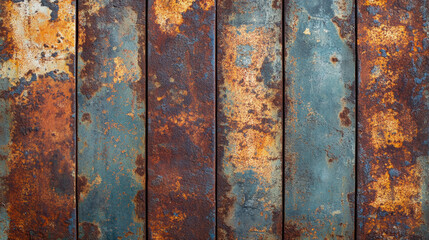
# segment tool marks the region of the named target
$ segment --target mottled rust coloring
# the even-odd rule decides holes
[[[242,1],[218,1],[218,84],[219,88],[218,95],[218,207],[218,239],[282,239],[282,230],[282,169],[282,83],[282,44],[281,33],[282,5],[281,1],[250,0]]]
[[[73,65],[74,60],[75,22],[75,3],[71,0],[50,3],[48,7],[43,1],[0,1],[0,110],[2,131],[0,131],[0,178],[1,201],[0,210],[0,238],[13,240],[30,239],[76,239],[75,194],[75,81]]]
[[[150,239],[215,239],[215,93],[215,80],[214,76],[215,64],[215,0],[185,0],[179,1],[149,0],[148,19],[148,125],[148,223]]]
[[[429,221],[428,193],[429,149],[429,48],[428,44],[429,30],[429,3],[425,0],[392,1],[358,0],[359,13],[358,30],[359,81],[359,114],[358,203],[357,239],[426,239],[429,235],[428,227]]]

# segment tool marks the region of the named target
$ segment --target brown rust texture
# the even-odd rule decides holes
[[[145,238],[146,206],[145,180],[146,176],[145,145],[145,131],[146,111],[145,107],[146,89],[146,69],[145,38],[146,5],[144,1],[124,0],[84,0],[79,2],[78,96],[78,148],[79,174],[77,183],[79,214],[79,239],[103,240],[116,239],[128,240]]]
[[[281,1],[267,1],[263,0],[239,1],[224,0],[218,2],[218,82],[219,86],[218,95],[218,208],[218,239],[282,239],[282,234],[282,155],[282,74],[281,29],[282,9]]]
[[[427,177],[429,148],[428,118],[429,114],[429,39],[428,2],[424,0],[393,1],[381,0],[359,0],[358,5],[359,12],[358,33],[358,48],[360,81],[359,86],[359,165],[358,174],[359,191],[358,200],[358,239],[426,239],[429,233],[427,227],[429,223],[427,202],[428,198],[427,191],[428,181]]]
[[[1,114],[1,124],[4,130],[0,132],[2,140],[1,172],[1,188],[0,235],[2,239],[75,239],[75,123],[75,79],[74,75],[75,1],[69,0],[56,2],[32,0],[33,1],[1,1],[0,6],[0,82]],[[8,139],[7,143],[2,141]]]
[[[215,239],[215,233],[215,150],[215,80],[214,76],[215,22],[215,0],[184,0],[178,1],[150,0],[148,11],[148,125],[148,223],[150,239]]]

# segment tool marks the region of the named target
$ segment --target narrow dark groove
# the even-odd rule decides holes
[[[281,26],[282,34],[281,38],[282,52],[282,56],[281,60],[282,66],[282,109],[283,107],[282,116],[282,165],[281,163],[282,171],[282,198],[281,196],[282,202],[282,222],[281,239],[284,240],[284,235],[285,217],[286,219],[285,212],[285,143],[285,129],[286,123],[285,119],[286,115],[286,103],[285,99],[286,95],[285,92],[286,88],[285,65],[285,5],[287,1],[282,1],[282,17]]]
[[[148,92],[149,94],[148,88],[149,84],[148,83],[148,70],[149,72],[148,63],[148,48],[149,43],[148,40],[148,29],[149,7],[148,0],[145,0],[145,8],[146,12],[145,17],[145,221],[145,238],[149,240],[148,212],[149,208],[148,207],[148,180],[148,133],[149,135],[148,126],[149,113],[148,108]]]
[[[74,64],[75,86],[75,210],[76,218],[75,222],[76,232],[76,240],[79,239],[79,215],[78,211],[79,199],[79,192],[77,188],[78,186],[78,172],[79,174],[78,167],[78,118],[78,80],[78,60],[77,62],[78,57],[79,41],[78,42],[79,36],[79,14],[78,7],[79,5],[78,0],[76,0],[75,4],[75,13],[76,17],[75,22],[75,51]]]
[[[218,2],[219,1],[215,0],[215,28],[214,32],[215,36],[215,52],[214,56],[215,60],[215,69],[214,73],[215,83],[215,239],[217,240],[218,238],[218,218],[217,220],[218,214],[217,215],[218,210],[218,151],[218,145],[217,147],[218,139],[218,92],[217,65],[218,67],[217,58],[218,48],[217,39],[218,33],[217,35],[218,17],[218,8],[217,4]]]
[[[358,97],[359,79],[358,46],[358,0],[354,0],[355,8],[354,16],[355,18],[355,188],[354,223],[354,239],[357,239],[358,223],[358,171],[359,167],[358,146],[359,148],[358,141],[359,136],[358,125],[358,119],[359,121],[358,114],[359,114],[358,107]]]

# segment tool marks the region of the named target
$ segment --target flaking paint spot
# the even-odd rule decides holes
[[[268,27],[263,21],[273,24],[268,19],[273,16],[267,15],[265,19],[250,20],[248,14],[239,12],[240,14],[226,15],[225,19],[231,24],[225,24],[222,28],[222,37],[220,43],[222,54],[220,65],[222,82],[218,95],[222,97],[221,103],[222,121],[229,126],[222,134],[222,171],[225,176],[224,187],[231,186],[228,190],[222,193],[222,205],[218,211],[222,213],[220,237],[237,238],[253,238],[276,239],[280,237],[281,228],[276,228],[276,222],[281,214],[275,213],[275,209],[279,209],[281,205],[280,196],[281,192],[280,175],[274,174],[279,171],[281,163],[281,111],[280,64],[281,48],[277,41],[280,35],[280,29]],[[232,4],[238,7],[248,6],[241,2]],[[253,23],[248,25],[242,22],[248,21]],[[260,4],[254,2],[250,4]]]
[[[183,14],[191,9],[193,4],[198,1],[199,6],[206,11],[207,11],[214,6],[214,0],[204,0],[200,1],[192,0],[156,0],[153,4],[153,8],[155,16],[155,22],[159,25],[161,30],[173,36],[181,32],[179,28],[183,21]]]
[[[67,73],[69,75],[73,76],[73,70],[70,70],[69,65],[72,60],[69,53],[74,52],[74,36],[75,32],[74,27],[74,20],[75,14],[72,0],[59,1],[58,6],[59,7],[58,14],[60,17],[55,21],[51,21],[50,10],[47,6],[43,6],[41,0],[36,0],[23,3],[14,4],[11,0],[4,3],[6,11],[2,17],[4,22],[10,22],[10,34],[14,47],[14,57],[5,62],[0,70],[0,76],[11,79],[11,84],[16,85],[19,78],[25,77],[28,72],[33,72],[39,74],[43,74],[54,71]],[[56,55],[55,57],[42,58],[41,52],[49,52],[49,56]]]

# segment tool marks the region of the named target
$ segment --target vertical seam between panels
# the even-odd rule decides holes
[[[218,64],[217,60],[218,48],[217,38],[218,34],[217,35],[218,25],[218,7],[217,5],[218,1],[214,0],[215,2],[215,27],[214,32],[215,36],[214,57],[215,68],[214,72],[215,90],[215,125],[215,141],[214,139],[215,145],[215,180],[215,239],[217,240],[218,238],[218,183]]]
[[[355,23],[355,58],[354,56],[355,62],[355,90],[354,88],[355,94],[355,191],[354,214],[354,239],[357,239],[358,223],[358,176],[359,170],[358,172],[359,167],[358,146],[359,148],[358,141],[359,137],[358,120],[359,120],[358,113],[359,115],[358,106],[358,99],[359,79],[358,46],[358,0],[354,0],[355,9],[354,13]]]
[[[78,115],[79,117],[78,110],[78,63],[77,58],[78,60],[79,40],[78,42],[79,36],[79,11],[78,7],[80,1],[76,0],[75,4],[75,42],[74,40],[75,48],[74,66],[75,84],[75,145],[75,184],[75,211],[76,217],[75,221],[76,234],[75,239],[79,239],[79,202],[78,179],[79,175],[78,168],[78,139],[79,141],[78,134]]]
[[[285,84],[286,79],[285,74],[285,5],[286,1],[282,1],[282,16],[281,27],[282,35],[281,40],[282,52],[281,56],[282,56],[281,62],[282,66],[282,134],[282,158],[281,156],[282,162],[281,166],[282,168],[282,198],[281,196],[282,204],[282,220],[281,239],[284,239],[284,233],[285,217],[286,219],[285,212],[285,138],[286,140],[285,134],[286,119],[285,121],[286,114],[286,107],[285,102],[286,104],[285,97],[286,97],[285,90],[286,82]]]
[[[145,137],[145,193],[145,238],[149,240],[149,223],[148,219],[149,207],[148,197],[149,193],[148,188],[148,177],[149,179],[148,172],[149,163],[148,158],[148,138],[149,132],[148,128],[149,126],[148,122],[149,118],[148,101],[148,85],[149,87],[148,80],[149,82],[148,75],[149,70],[148,65],[149,56],[148,50],[149,46],[148,35],[148,30],[149,6],[148,1],[150,0],[145,0],[145,57]]]

